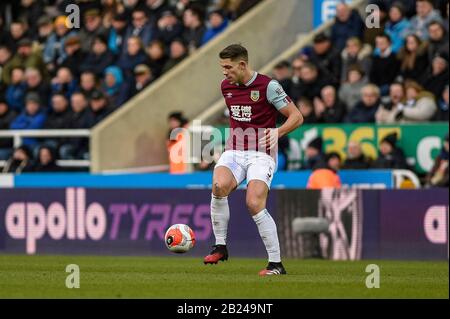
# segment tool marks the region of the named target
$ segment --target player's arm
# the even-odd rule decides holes
[[[278,129],[278,133],[279,137],[280,138],[296,129],[297,128],[303,123],[303,117],[299,110],[293,102],[289,102],[287,105],[279,110],[287,119]]]
[[[281,86],[276,80],[272,80],[269,84],[267,91],[267,97],[269,102],[280,112],[287,118],[285,122],[280,127],[273,129],[267,129],[265,132],[265,136],[260,142],[264,145],[268,145],[271,150],[277,143],[279,138],[280,138],[291,132],[300,126],[303,122],[303,116],[295,105],[287,95]]]

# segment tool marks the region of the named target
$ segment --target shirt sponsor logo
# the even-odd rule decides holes
[[[252,111],[252,107],[250,106],[231,105],[230,107],[231,115],[232,118],[237,121],[244,122],[251,122]]]

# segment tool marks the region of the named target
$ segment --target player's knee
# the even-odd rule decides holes
[[[252,197],[246,199],[246,204],[249,211],[252,215],[254,215],[261,211],[264,207],[265,205],[264,200],[258,197]]]
[[[214,182],[213,185],[213,189],[212,191],[215,196],[220,197],[224,197],[229,195],[229,187],[225,187],[227,186],[219,182]]]

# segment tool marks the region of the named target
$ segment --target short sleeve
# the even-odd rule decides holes
[[[278,81],[274,80],[271,80],[267,88],[267,99],[270,104],[274,105],[277,110],[279,110],[288,105],[291,101],[291,100],[285,92],[281,85]]]

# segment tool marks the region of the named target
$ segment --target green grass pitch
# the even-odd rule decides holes
[[[448,262],[374,261],[340,261],[287,259],[283,261],[288,272],[287,276],[258,277],[258,271],[266,265],[265,259],[252,259],[234,258],[216,265],[204,265],[201,258],[193,258],[188,256],[148,257],[105,257],[83,256],[36,256],[0,255],[0,298],[184,298],[260,298],[264,299],[291,298],[449,298],[448,278],[449,274]],[[373,263],[380,267],[380,288],[366,289],[366,266]],[[80,271],[80,289],[68,289],[65,284],[66,278],[71,274],[65,272],[67,264],[78,264]]]

